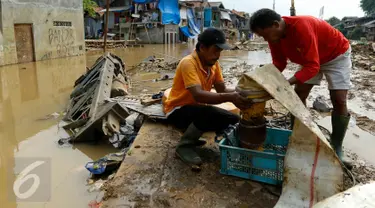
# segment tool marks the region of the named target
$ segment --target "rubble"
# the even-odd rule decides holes
[[[323,113],[330,112],[331,110],[331,109],[328,103],[325,101],[323,96],[318,96],[314,102],[313,103],[313,109]]]
[[[248,40],[250,41],[243,41],[237,42],[235,43],[235,47],[231,50],[237,50],[254,51],[263,50],[267,52],[270,52],[270,50],[268,46],[268,43],[264,41],[252,41]]]
[[[64,120],[69,123],[62,128],[71,133],[71,142],[94,141],[99,140],[101,136],[107,137],[112,144],[117,148],[121,147],[122,142],[125,137],[115,137],[120,133],[120,129],[124,124],[125,118],[131,114],[127,109],[116,102],[111,101],[111,98],[127,95],[127,76],[125,72],[125,66],[121,59],[113,54],[107,53],[98,59],[94,65],[83,75],[76,80],[74,89],[70,96],[71,98]],[[60,143],[66,143],[65,140]]]
[[[354,69],[362,69],[371,71],[375,71],[375,64],[374,66],[375,60],[375,49],[374,51],[375,46],[374,43],[370,43],[352,42],[351,45],[352,48],[353,66]]]
[[[104,47],[104,41],[102,40],[85,40],[85,42],[86,50],[90,50],[101,49]],[[127,48],[126,41],[124,40],[107,40],[107,46],[106,44],[107,49],[122,48]]]
[[[175,71],[180,60],[178,59],[175,60],[171,62],[167,62],[164,58],[156,58],[155,56],[151,56],[145,59],[145,60],[132,68],[131,70],[133,70],[141,72],[156,72],[171,71]]]
[[[357,184],[360,183],[364,184],[373,181],[375,181],[375,167],[371,165],[369,165],[366,161],[362,160],[359,159],[357,154],[348,151],[347,155],[354,163],[353,169],[351,171],[355,179]],[[352,187],[353,185],[353,179],[345,173],[344,182],[344,190],[348,190],[347,189]]]

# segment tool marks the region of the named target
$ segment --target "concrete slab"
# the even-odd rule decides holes
[[[202,167],[202,171],[198,173],[191,171],[191,169],[175,157],[174,150],[181,135],[179,131],[169,126],[163,124],[148,121],[142,127],[131,149],[122,164],[114,179],[106,185],[106,193],[104,198],[103,207],[206,207],[244,207],[261,208],[273,207],[279,198],[268,192],[264,185],[255,182],[227,176],[219,174],[220,162],[220,158],[218,145],[211,139],[199,152],[205,162]]]

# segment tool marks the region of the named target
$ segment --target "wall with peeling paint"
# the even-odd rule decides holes
[[[0,65],[2,65],[18,63],[14,28],[14,24],[32,24],[33,37],[34,41],[34,55],[36,61],[63,57],[81,55],[85,53],[84,38],[83,9],[82,1],[72,0],[1,0],[0,35]]]

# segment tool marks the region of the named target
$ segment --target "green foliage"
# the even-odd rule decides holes
[[[340,19],[339,19],[336,17],[332,17],[330,18],[327,20],[326,20],[329,24],[333,26],[339,24],[341,22]]]
[[[360,2],[360,6],[362,9],[366,14],[367,15],[371,15],[375,13],[375,0],[361,0]]]
[[[350,31],[347,35],[348,38],[352,40],[360,40],[360,38],[364,36],[364,32],[363,34],[361,27],[357,27],[352,31]]]
[[[348,31],[344,28],[344,24],[340,24],[337,28],[345,37],[348,37]]]
[[[91,0],[83,0],[83,6],[84,12],[85,12],[91,17],[95,17],[96,15],[95,8],[98,7],[97,3],[95,1]]]

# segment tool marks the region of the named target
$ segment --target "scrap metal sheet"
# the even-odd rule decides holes
[[[316,203],[340,192],[343,186],[343,171],[340,162],[322,132],[313,120],[311,115],[300,99],[284,77],[273,64],[269,64],[243,75],[250,77],[263,87],[273,98],[277,100],[296,117],[296,121],[285,158],[283,190],[280,198],[275,208],[295,208],[311,207]]]

